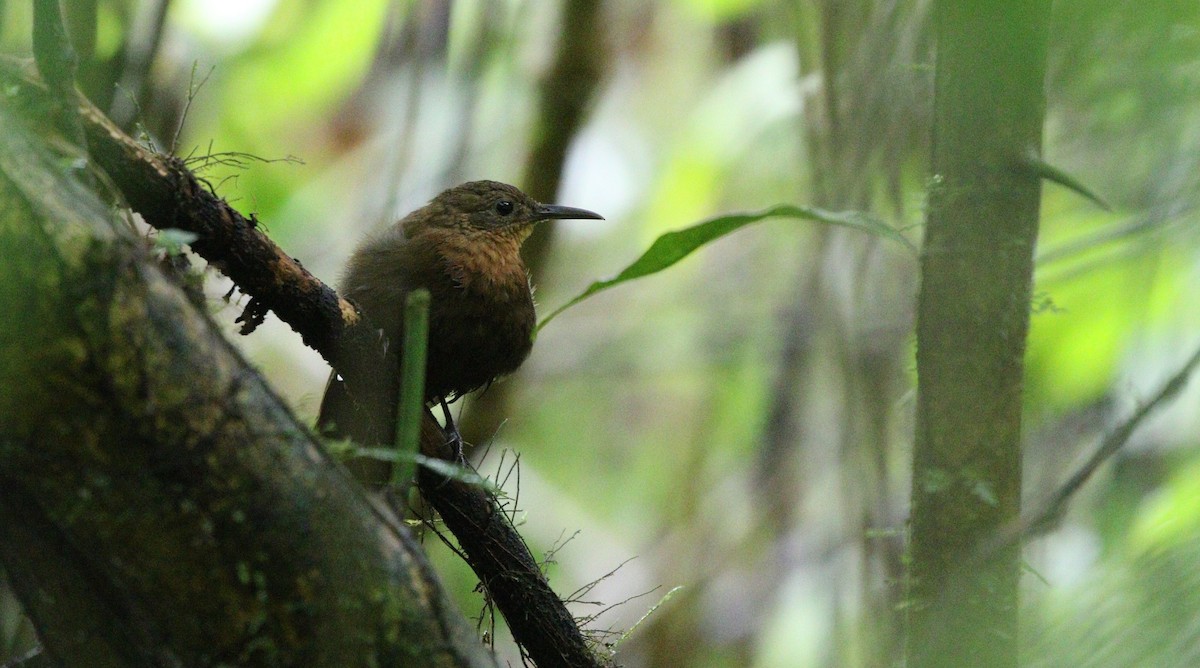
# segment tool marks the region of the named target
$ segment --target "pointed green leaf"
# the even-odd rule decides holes
[[[164,249],[168,255],[173,256],[180,255],[183,251],[183,246],[194,242],[199,236],[192,232],[176,228],[165,228],[158,231],[154,238],[154,242],[155,246]]]
[[[351,441],[326,442],[327,448],[332,443],[341,448],[337,455],[347,458],[367,458],[397,464],[417,465],[431,470],[444,477],[480,487],[489,492],[497,495],[504,493],[494,482],[482,476],[473,470],[465,466],[411,452],[399,452],[393,448],[365,447],[356,446]]]
[[[1111,207],[1107,202],[1077,179],[1064,171],[1049,164],[1037,156],[1031,156],[1027,158],[1027,163],[1038,177],[1060,185],[1080,195],[1096,204],[1106,211],[1112,211]]]
[[[656,273],[676,263],[704,245],[752,223],[772,218],[793,218],[858,229],[900,243],[916,256],[917,250],[908,239],[895,229],[881,220],[859,212],[833,212],[811,207],[788,205],[780,205],[758,212],[734,214],[717,217],[680,230],[668,232],[658,237],[640,257],[614,277],[594,282],[580,294],[546,316],[538,326],[538,331],[560,313],[597,293],[622,283]]]

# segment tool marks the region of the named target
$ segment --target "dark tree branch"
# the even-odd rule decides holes
[[[507,621],[515,639],[539,667],[583,668],[603,665],[602,660],[593,652],[572,616],[552,589],[526,545],[492,495],[479,486],[448,478],[427,467],[420,467],[417,482],[422,493],[438,511],[447,527],[453,533],[472,568]],[[425,456],[452,461],[456,454],[432,415],[426,411],[422,426],[421,449]]]
[[[272,243],[253,221],[244,218],[203,185],[179,159],[154,154],[131,139],[81,96],[77,103],[92,154],[130,204],[152,227],[186,229],[199,237],[190,247],[236,282],[240,289],[295,329],[306,344],[320,352],[349,383],[382,383],[380,370],[395,367],[394,355],[381,350],[377,332],[352,306]],[[539,667],[600,665],[561,600],[552,592],[531,554],[494,500],[481,489],[422,472],[421,489],[431,503],[443,513],[480,578],[506,618],[515,636]],[[454,456],[443,448],[448,438],[427,413],[422,432],[422,451],[453,461]],[[0,78],[18,85],[36,105],[45,91],[10,67],[0,68]]]
[[[354,665],[468,667],[495,665],[460,614],[449,603],[410,533],[329,456],[210,322],[156,266],[142,244],[93,190],[31,131],[33,124],[4,101],[0,108],[0,286],[0,430],[0,560],[26,612],[34,622],[49,660],[60,666],[298,665],[330,668]]]

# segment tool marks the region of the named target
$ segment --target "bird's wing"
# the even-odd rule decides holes
[[[391,443],[393,438],[377,411],[373,411],[366,407],[372,402],[361,402],[351,395],[345,382],[333,371],[329,378],[319,411],[317,422],[318,432],[327,439],[341,440],[348,439],[357,447],[379,447]],[[360,481],[369,484],[384,484],[390,477],[390,463],[367,457],[352,457],[346,461],[346,465]]]
[[[404,302],[407,292],[426,278],[420,273],[428,263],[412,257],[413,249],[398,227],[394,227],[378,235],[367,239],[352,256],[344,281],[343,295],[356,303],[360,307],[390,346],[398,346],[402,340]],[[320,409],[317,424],[318,430],[328,438],[349,439],[361,447],[386,447],[393,443],[395,436],[395,400],[388,401],[386,397],[361,396],[351,393],[345,382],[335,372],[330,375]],[[385,461],[360,459],[347,463],[363,480],[382,483],[387,480],[389,466]],[[360,473],[358,463],[370,470],[365,474]],[[395,376],[398,369],[386,370]]]

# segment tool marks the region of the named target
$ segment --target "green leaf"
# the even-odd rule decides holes
[[[431,470],[447,478],[453,479],[466,484],[477,486],[493,494],[499,494],[503,491],[492,481],[482,476],[470,468],[454,463],[418,454],[413,458],[418,465]]]
[[[971,486],[971,490],[974,495],[989,506],[996,507],[1000,504],[992,485],[988,481],[980,479],[975,481]]]
[[[399,464],[415,464],[433,471],[447,478],[479,487],[493,494],[499,495],[504,492],[492,481],[482,476],[466,466],[410,452],[400,452],[392,448],[364,447],[355,446],[351,444],[346,449],[343,456],[367,458]],[[326,441],[327,448],[330,442]]]
[[[918,250],[899,231],[878,219],[859,212],[833,212],[811,207],[788,205],[780,205],[758,212],[734,214],[717,217],[680,230],[668,232],[658,237],[640,257],[614,277],[594,282],[580,294],[546,316],[537,327],[538,332],[551,320],[568,308],[597,293],[622,283],[656,273],[678,262],[702,246],[752,223],[771,218],[795,218],[857,229],[900,243],[916,256]]]
[[[198,235],[192,232],[176,228],[165,228],[158,231],[154,238],[154,242],[155,246],[164,249],[168,255],[175,256],[183,252],[183,246],[191,243],[198,239]]]
[[[1078,194],[1091,201],[1106,211],[1112,211],[1111,207],[1107,202],[1077,179],[1064,171],[1049,164],[1037,156],[1030,156],[1025,159],[1027,164],[1039,178],[1058,184]]]
[[[934,468],[925,471],[922,480],[922,490],[929,494],[936,494],[949,488],[953,483],[953,477],[947,472],[941,469]]]
[[[675,594],[683,589],[683,586],[676,586],[671,589],[636,622],[618,638],[612,647],[613,650],[633,634],[636,629],[662,606],[670,600]]]

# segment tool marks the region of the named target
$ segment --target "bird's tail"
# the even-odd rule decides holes
[[[394,441],[394,411],[384,407],[372,410],[372,405],[380,402],[363,401],[352,395],[343,380],[333,371],[328,380],[317,418],[317,430],[325,439],[351,441],[353,446],[359,448],[386,448]],[[390,479],[391,464],[376,457],[352,456],[344,463],[358,479],[370,487],[381,486]]]

